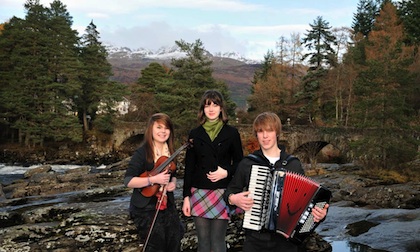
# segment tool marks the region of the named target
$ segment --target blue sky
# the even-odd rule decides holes
[[[322,16],[333,28],[350,27],[357,8],[358,0],[293,0],[174,0],[62,0],[73,19],[73,28],[79,31],[79,35],[83,34],[86,27],[92,19],[100,33],[101,41],[116,46],[125,46],[132,49],[141,48],[156,50],[161,47],[173,46],[176,40],[182,39],[187,42],[192,43],[197,39],[201,39],[205,48],[212,53],[221,52],[237,52],[246,57],[252,59],[262,60],[268,50],[276,51],[276,43],[282,35],[288,39],[292,33],[298,33],[303,37],[317,16]],[[0,0],[0,22],[5,22],[13,16],[24,18],[25,14],[23,6],[26,0]],[[41,4],[48,7],[52,0],[40,0]]]

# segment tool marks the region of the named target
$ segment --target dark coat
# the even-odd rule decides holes
[[[173,192],[167,192],[167,208],[163,210],[159,210],[159,214],[156,216],[157,211],[156,208],[157,198],[156,196],[146,197],[141,194],[141,188],[134,188],[131,196],[130,205],[130,216],[136,226],[139,235],[140,243],[144,244],[148,235],[150,228],[153,222],[153,231],[150,236],[146,251],[160,251],[175,252],[180,251],[180,241],[183,235],[179,218],[175,204],[174,196]],[[145,147],[142,146],[136,150],[130,161],[124,177],[124,184],[127,185],[133,177],[137,177],[145,172],[154,169],[154,162],[150,163],[146,161],[146,154]]]
[[[247,189],[249,184],[252,165],[257,164],[267,166],[272,166],[267,158],[263,154],[261,150],[256,150],[253,154],[260,158],[262,162],[258,162],[250,159],[249,158],[245,158],[240,162],[238,166],[238,170],[235,175],[234,179],[232,180],[224,194],[224,198],[226,202],[229,195],[233,193],[234,194],[244,191],[244,187]],[[274,168],[280,168],[282,167],[288,170],[301,174],[304,174],[304,169],[303,171],[302,165],[299,159],[295,158],[290,160],[285,167],[282,166],[281,162],[289,155],[285,152],[285,148],[283,146],[279,146],[281,150],[280,159],[274,164]]]
[[[146,161],[146,151],[143,145],[136,150],[131,159],[125,174],[124,181],[126,187],[130,181],[133,177],[137,177],[147,171],[151,171],[154,167],[154,163],[150,163]],[[130,205],[139,208],[143,208],[147,206],[154,208],[156,204],[157,200],[157,196],[147,197],[143,196],[141,193],[142,188],[134,188],[131,198]],[[173,192],[167,192],[168,200],[168,205],[175,203]],[[132,209],[132,207],[129,208]]]
[[[295,244],[289,241],[281,235],[276,233],[262,232],[246,229],[245,230],[245,239],[243,251],[271,251],[298,252],[298,245]],[[249,186],[252,165],[256,164],[271,167],[273,166],[263,154],[261,150],[257,150],[253,154],[259,157],[260,162],[253,160],[249,158],[245,158],[239,163],[237,171],[231,182],[228,186],[223,196],[224,199],[227,203],[229,195],[239,193],[243,191],[247,191]],[[280,158],[274,165],[274,168],[284,168],[304,175],[304,172],[301,163],[297,158],[290,159],[284,167],[281,162],[286,159],[288,155],[283,146],[279,146],[281,150]],[[236,206],[228,205],[233,208]]]
[[[202,189],[209,189],[213,190],[222,188],[226,188],[236,170],[237,165],[243,159],[243,153],[240,135],[237,129],[229,125],[225,124],[213,142],[211,140],[204,128],[200,126],[190,131],[189,138],[193,140],[193,146],[187,150],[185,162],[185,171],[183,193],[183,197],[191,196],[191,187]],[[219,166],[227,170],[228,174],[226,178],[216,182],[211,182],[205,175],[211,171],[216,171],[218,166]]]

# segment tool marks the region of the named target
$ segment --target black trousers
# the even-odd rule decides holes
[[[273,233],[262,233],[255,231],[250,230],[246,230],[244,243],[243,248],[243,252],[257,252],[255,251],[262,252],[298,252],[298,246],[293,243],[289,241],[279,234]]]
[[[152,229],[149,240],[146,245],[146,252],[176,252],[180,251],[180,244],[183,234],[183,229],[176,208],[173,206],[168,206],[168,208],[164,210],[159,210],[157,217]],[[145,209],[130,209],[130,215],[137,228],[141,244],[145,243],[154,217],[156,213],[156,209],[148,207]]]

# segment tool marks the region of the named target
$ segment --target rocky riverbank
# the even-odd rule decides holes
[[[24,178],[1,186],[0,191],[0,251],[138,251],[138,243],[135,227],[128,217],[127,210],[131,190],[123,187],[122,183],[128,158],[102,169],[94,169],[89,166],[72,169],[62,173],[54,172],[48,164],[25,172]],[[360,176],[351,167],[337,167],[313,178],[333,190],[332,206],[357,207],[365,209],[420,209],[420,183],[414,182],[400,184],[377,180]],[[235,216],[229,225],[227,240],[230,251],[240,251],[243,240],[243,232],[241,228],[241,216]],[[190,218],[184,218],[180,212],[186,230],[182,243],[182,251],[196,251],[196,238],[193,224]],[[302,245],[302,251],[331,251],[331,245],[316,233]],[[364,233],[375,225],[354,223],[349,218],[345,228],[352,234]],[[405,246],[418,249],[420,241],[407,238]],[[177,193],[177,207],[181,209],[181,194],[182,180],[180,178]],[[320,225],[320,233],[327,233],[332,227]],[[405,216],[409,220],[419,220],[420,216]]]

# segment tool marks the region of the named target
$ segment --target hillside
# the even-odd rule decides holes
[[[211,56],[213,63],[213,67],[214,71],[213,75],[215,79],[223,81],[227,84],[230,91],[232,100],[236,102],[238,108],[246,108],[246,100],[250,92],[251,82],[253,79],[254,73],[260,66],[260,64],[250,64],[236,59],[221,57],[215,57]],[[170,66],[170,58],[126,57],[122,55],[117,56],[114,54],[108,60],[112,66],[114,75],[112,79],[116,81],[128,84],[136,82],[140,75],[140,71],[148,66],[152,62],[156,62]]]

